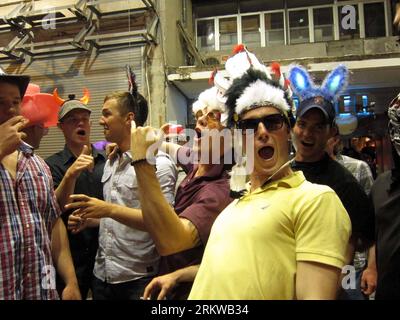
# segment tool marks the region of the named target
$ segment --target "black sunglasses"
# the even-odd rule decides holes
[[[256,132],[260,122],[263,123],[264,126],[269,132],[278,130],[282,128],[283,124],[286,120],[284,116],[281,114],[271,114],[273,115],[269,115],[262,118],[252,119],[247,119],[238,121],[238,129],[245,130],[252,130]]]

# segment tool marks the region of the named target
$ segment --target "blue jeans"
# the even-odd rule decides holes
[[[112,284],[103,281],[93,276],[93,286],[92,284],[93,292],[93,300],[139,300],[143,295],[144,290],[147,285],[152,279],[154,277],[146,277],[135,280],[122,283]]]

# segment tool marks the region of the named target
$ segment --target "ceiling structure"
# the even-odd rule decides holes
[[[42,57],[79,51],[99,50],[111,47],[126,46],[131,46],[150,42],[155,43],[154,31],[158,21],[154,8],[153,0],[27,0],[23,1],[9,0],[1,0],[0,7],[0,61],[25,61],[32,58]],[[398,55],[391,58],[381,59],[360,59],[345,62],[352,72],[350,80],[350,90],[389,88],[399,88],[398,76],[400,72],[400,59]],[[196,99],[200,92],[208,87],[208,80],[212,66],[202,66],[201,57],[196,59],[198,66],[194,68],[185,66],[168,70],[168,78],[175,87],[189,99]],[[303,61],[318,79],[335,65],[349,57],[340,57],[332,62],[314,61]],[[187,42],[183,49],[191,50],[196,57],[196,47]],[[282,60],[282,66],[290,62]],[[219,70],[223,69],[224,65],[219,65]],[[283,72],[288,67],[283,66]]]
[[[0,7],[0,60],[7,60],[24,61],[32,57],[45,56],[51,54],[60,54],[72,51],[87,51],[93,48],[98,49],[118,46],[142,44],[148,42],[156,42],[152,33],[157,20],[152,0],[61,0],[36,0],[24,1],[2,0]]]
[[[339,61],[346,65],[351,72],[349,82],[349,91],[362,89],[369,90],[383,88],[395,88],[400,86],[399,78],[400,70],[400,58],[394,58],[390,59],[371,59],[363,61]],[[174,70],[168,77],[185,96],[190,99],[196,99],[201,92],[209,87],[208,80],[212,71],[196,71],[190,67],[182,67]],[[312,72],[316,79],[322,79],[328,71],[333,69],[339,62],[328,62],[324,63],[311,63],[307,65],[308,69]],[[218,68],[227,77],[227,73],[223,70],[224,66],[222,65]],[[282,66],[282,71],[285,72],[288,70],[288,66]]]

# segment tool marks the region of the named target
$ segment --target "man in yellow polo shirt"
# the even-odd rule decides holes
[[[335,299],[338,287],[340,271],[345,263],[345,257],[351,230],[351,224],[347,213],[333,190],[326,186],[318,185],[306,181],[301,171],[295,173],[291,170],[288,151],[290,135],[290,101],[287,85],[282,79],[279,68],[272,74],[256,60],[255,56],[244,50],[228,60],[226,66],[228,73],[237,75],[227,93],[227,105],[230,110],[230,122],[243,131],[243,140],[250,138],[254,141],[254,147],[246,153],[254,152],[254,166],[247,189],[241,197],[230,204],[219,216],[214,223],[199,270],[190,294],[189,299]],[[232,177],[232,181],[239,180]]]

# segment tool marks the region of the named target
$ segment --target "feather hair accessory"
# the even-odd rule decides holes
[[[198,100],[193,103],[192,108],[193,113],[196,114],[198,111],[203,110],[208,107],[209,111],[213,110],[217,110],[221,112],[221,122],[225,127],[228,117],[227,110],[225,105],[226,101],[225,93],[231,85],[231,82],[225,78],[223,76],[219,71],[215,69],[212,73],[209,79],[209,84],[214,86],[207,89],[200,93]]]
[[[136,76],[134,72],[132,70],[130,65],[126,65],[126,71],[128,82],[128,90],[134,98],[135,97],[136,97],[138,93],[138,89],[136,81]]]
[[[246,47],[242,44],[236,46],[233,51],[233,55],[227,60],[225,64],[225,68],[228,73],[232,82],[235,79],[239,78],[244,74],[251,68],[264,72],[268,78],[271,78],[270,74],[266,66],[262,64],[254,54],[248,51]]]

